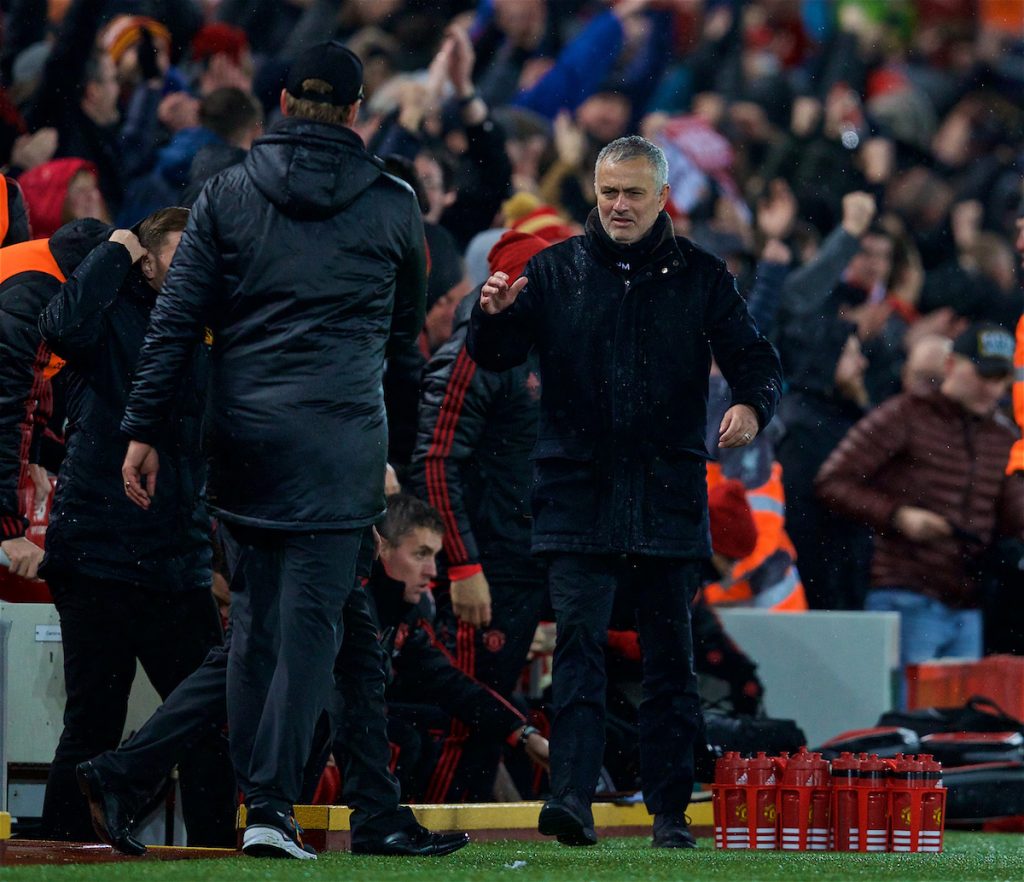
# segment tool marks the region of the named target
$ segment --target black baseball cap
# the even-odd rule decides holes
[[[297,56],[290,67],[285,84],[286,91],[295,98],[341,106],[351,105],[363,96],[363,66],[359,57],[340,42],[332,40],[314,45]],[[330,92],[303,90],[303,82],[310,79],[320,80],[330,85]]]
[[[1010,374],[1013,369],[1014,339],[1008,331],[999,325],[988,323],[975,323],[957,337],[953,346],[953,352],[965,357],[972,361],[981,375],[985,377],[998,377]]]

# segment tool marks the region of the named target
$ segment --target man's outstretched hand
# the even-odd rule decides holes
[[[513,304],[516,298],[526,285],[528,280],[525,276],[520,276],[510,287],[508,275],[502,272],[497,272],[491,276],[481,288],[480,305],[482,310],[489,315],[495,315],[503,311]]]
[[[145,510],[149,508],[151,499],[155,493],[159,463],[157,451],[150,445],[137,441],[131,441],[122,467],[122,473],[126,495],[137,505]]]

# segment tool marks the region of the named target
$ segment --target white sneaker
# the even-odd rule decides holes
[[[242,850],[245,855],[256,857],[284,857],[302,860],[315,860],[318,856],[312,847],[303,843],[301,836],[302,830],[296,822],[293,816],[262,807],[256,807],[248,810]]]

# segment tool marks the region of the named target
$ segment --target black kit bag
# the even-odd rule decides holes
[[[805,734],[793,720],[755,717],[705,712],[704,717],[704,739],[699,739],[695,752],[695,770],[698,781],[709,782],[713,780],[715,760],[728,752],[734,751],[749,757],[762,751],[771,756],[786,752],[795,753],[807,744]]]
[[[943,782],[947,789],[947,821],[977,822],[995,818],[1019,816],[1024,815],[1024,762],[978,764],[943,770]]]
[[[983,696],[973,696],[961,707],[940,708],[936,707],[907,711],[888,711],[880,717],[877,725],[881,727],[899,727],[909,729],[921,736],[939,733],[962,732],[1024,732],[1024,722],[1009,715],[992,700]]]
[[[930,754],[946,768],[976,764],[1009,763],[1024,763],[1024,734],[1019,731],[1005,732],[969,732],[939,733],[921,737],[919,753]]]
[[[880,726],[875,728],[844,732],[830,739],[814,749],[829,761],[844,753],[858,754],[862,753],[873,754],[882,758],[890,758],[900,754],[915,754],[920,752],[921,741],[916,732],[907,728],[895,726]]]

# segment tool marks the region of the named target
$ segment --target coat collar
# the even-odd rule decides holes
[[[642,271],[657,263],[664,262],[674,271],[685,265],[686,260],[677,244],[671,219],[664,210],[659,214],[651,230],[638,242],[626,245],[618,243],[610,238],[601,223],[597,208],[591,211],[586,223],[586,241],[591,252],[599,262],[616,272],[631,278],[639,277]]]

